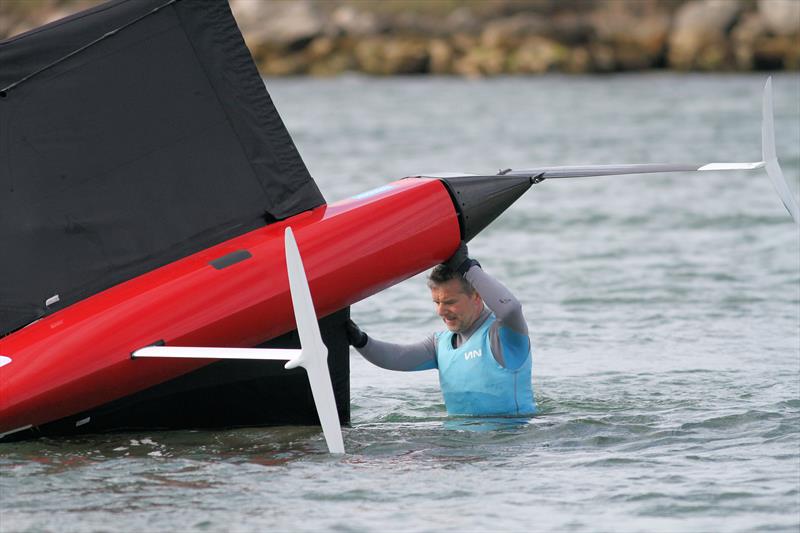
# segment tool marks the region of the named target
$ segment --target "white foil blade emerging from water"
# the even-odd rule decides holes
[[[766,165],[766,171],[772,182],[774,187],[785,207],[796,223],[800,226],[800,209],[797,202],[789,188],[778,162],[775,144],[774,119],[771,76],[766,82],[763,99],[762,138],[762,156]]]
[[[284,367],[290,369],[300,365],[306,369],[311,387],[312,393],[328,448],[331,453],[345,453],[341,428],[327,362],[328,350],[322,340],[305,272],[298,248],[291,229],[287,227],[285,231],[285,245],[287,268],[294,311],[302,352],[299,357],[288,362]]]
[[[800,226],[800,208],[796,199],[790,189],[778,162],[775,145],[772,87],[771,78],[768,78],[764,89],[762,113],[762,162],[717,162],[701,164],[681,163],[610,164],[596,165],[553,166],[516,170],[506,170],[496,177],[501,180],[503,176],[529,177],[533,183],[546,179],[558,179],[653,173],[711,171],[754,170],[764,167],[780,199],[795,222]],[[446,176],[442,173],[428,177]]]
[[[345,453],[340,423],[327,362],[328,351],[321,337],[316,315],[299,251],[291,229],[287,227],[285,233],[285,244],[287,268],[291,295],[301,349],[273,349],[249,348],[150,346],[137,350],[130,357],[135,358],[161,357],[176,358],[239,359],[272,360],[288,360],[284,368],[289,369],[301,366],[306,370],[315,404],[329,452],[338,454]]]

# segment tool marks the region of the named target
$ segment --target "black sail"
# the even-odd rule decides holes
[[[0,337],[51,312],[175,260],[258,227],[324,204],[324,200],[296,149],[267,92],[225,0],[115,0],[0,43]]]

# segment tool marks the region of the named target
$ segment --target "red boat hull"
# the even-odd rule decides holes
[[[459,220],[445,184],[435,179],[406,179],[331,205],[319,207],[227,241],[116,286],[48,316],[0,340],[0,354],[12,360],[0,368],[0,434],[54,421],[135,393],[209,364],[200,360],[132,360],[129,355],[137,349],[163,340],[167,345],[252,347],[295,329],[283,248],[283,228],[292,226],[303,258],[318,317],[326,316],[442,262],[457,248],[460,238]]]

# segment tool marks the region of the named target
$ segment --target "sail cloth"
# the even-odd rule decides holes
[[[0,264],[0,336],[95,293],[242,233],[325,203],[270,98],[225,0],[115,0],[0,43]]]

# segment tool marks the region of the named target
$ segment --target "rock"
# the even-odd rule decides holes
[[[708,70],[723,69],[733,64],[732,54],[726,41],[726,34],[734,24],[742,9],[741,3],[737,0],[693,0],[680,7],[675,16],[673,27],[669,40],[668,61],[671,67],[683,70],[692,69]]]
[[[472,10],[467,7],[459,7],[452,11],[444,20],[443,29],[448,36],[457,33],[469,33],[480,34],[482,23],[475,15]]]
[[[379,33],[383,28],[376,15],[370,12],[356,9],[352,6],[348,5],[343,5],[336,8],[330,16],[328,27],[330,32],[336,35],[346,35],[356,37],[362,37]]]
[[[753,68],[761,70],[776,70],[780,69],[793,70],[800,70],[800,47],[796,36],[769,36],[756,42],[753,51]]]
[[[507,56],[506,52],[499,48],[482,46],[478,46],[471,49],[464,55],[455,60],[453,66],[453,72],[460,75],[472,78],[476,78],[486,76],[495,76],[507,72],[506,68]]]
[[[566,72],[577,74],[589,72],[592,70],[592,59],[587,49],[581,46],[578,46],[571,49],[565,68]]]
[[[446,35],[446,30],[444,26],[444,17],[437,13],[408,10],[402,10],[389,18],[386,31],[396,35],[436,37],[442,37]]]
[[[356,64],[354,59],[352,53],[345,51],[336,51],[322,59],[318,59],[311,61],[307,72],[313,76],[322,77],[328,77],[337,75],[348,71],[352,71],[356,69]]]
[[[356,65],[363,72],[376,75],[411,74],[428,72],[429,67],[428,43],[423,39],[406,37],[388,37],[384,38],[372,37],[361,41],[355,46]]]
[[[667,67],[705,70],[748,69],[800,69],[800,0],[492,0],[480,2],[473,0],[395,0],[384,2],[361,0],[228,0],[252,54],[265,75],[332,75],[352,69],[378,75],[432,72],[438,74],[452,73],[473,77],[510,73],[567,72],[612,72]],[[0,38],[7,37],[98,3],[102,0],[0,0]]]
[[[741,70],[775,70],[779,69],[796,70],[800,67],[800,37],[799,33],[784,35],[779,33],[775,30],[775,26],[770,26],[764,16],[764,11],[746,12],[731,32],[731,43],[737,68]]]
[[[738,69],[747,70],[754,68],[755,64],[754,58],[755,51],[758,41],[763,40],[767,34],[767,27],[759,13],[745,13],[731,32],[731,40],[735,62]]]
[[[298,53],[290,54],[283,52],[261,55],[256,58],[260,73],[264,76],[288,76],[301,75],[307,73],[307,64],[302,55]]]
[[[392,39],[387,42],[384,48],[384,56],[386,64],[385,70],[387,74],[417,74],[427,72],[429,61],[427,41],[420,39],[406,38],[404,39]]]
[[[571,56],[570,50],[563,45],[552,40],[536,36],[527,38],[511,55],[508,62],[508,69],[509,73],[536,74],[561,70],[568,64]]]
[[[509,48],[515,48],[519,46],[522,41],[529,37],[539,35],[547,32],[547,22],[541,17],[534,14],[522,13],[512,17],[502,18],[490,21],[486,24],[481,36],[481,43],[483,47],[494,48],[502,47]]]
[[[454,51],[451,45],[445,39],[437,38],[430,41],[428,48],[428,52],[430,59],[430,72],[434,74],[448,74],[452,72],[454,55]]]
[[[311,41],[305,50],[305,54],[309,61],[318,61],[323,60],[331,55],[336,50],[337,44],[333,37],[321,36],[323,37],[318,37]]]
[[[79,3],[71,9],[67,6],[60,6],[51,2],[4,2],[0,0],[0,40],[21,34],[34,29],[38,27],[71,15],[80,8],[86,8],[92,5],[85,2]]]
[[[28,31],[35,28],[38,25],[27,20],[19,21],[9,18],[4,17],[0,19],[0,28],[3,28],[0,32],[0,40],[12,37]]]
[[[588,48],[588,52],[590,59],[591,71],[596,72],[614,72],[617,68],[614,50],[611,46],[597,42],[592,42]]]
[[[313,3],[308,0],[273,0],[268,2],[257,0],[230,0],[231,9],[248,46],[252,49],[266,46],[272,48],[297,48],[309,42],[314,38],[322,34],[326,20]]]
[[[569,11],[557,12],[548,17],[547,22],[547,31],[540,34],[543,36],[568,46],[583,45],[591,41],[595,38],[596,31],[591,21],[590,13],[583,9],[575,9]],[[582,5],[589,6],[592,4],[584,4],[580,2],[576,5]],[[611,6],[615,2],[609,2]],[[607,3],[603,2],[601,4],[605,5]]]
[[[479,44],[478,39],[474,33],[459,32],[451,36],[449,40],[452,45],[455,52],[460,55],[466,54],[470,50],[478,46]]]
[[[773,33],[779,36],[795,36],[800,35],[800,1],[796,0],[758,0],[758,12],[761,16],[767,28]]]
[[[376,37],[364,39],[357,43],[354,49],[354,53],[359,70],[366,73],[381,74],[383,66],[382,62],[383,58],[382,49],[382,41]]]
[[[663,64],[671,20],[668,13],[658,4],[644,2],[633,4],[618,2],[603,3],[601,8],[592,13],[591,20],[596,33],[595,40],[611,48],[614,58],[615,69],[623,70],[639,70]],[[608,60],[603,60],[603,70],[607,69]]]

